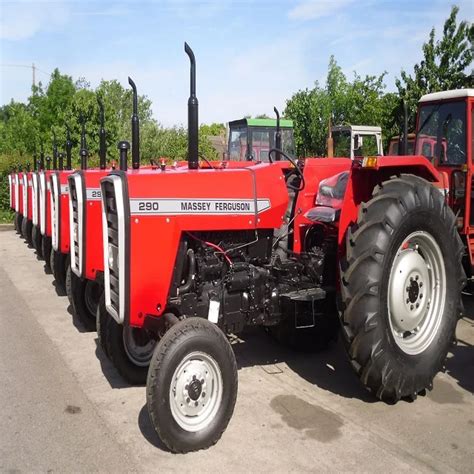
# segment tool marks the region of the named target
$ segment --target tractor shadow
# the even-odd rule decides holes
[[[141,409],[138,416],[138,425],[141,432],[144,437],[150,444],[159,449],[165,452],[170,452],[168,448],[163,444],[156,433],[154,429],[151,421],[149,415],[146,403]]]
[[[102,372],[107,381],[112,389],[120,389],[129,388],[133,385],[128,384],[122,377],[118,372],[114,365],[106,355],[103,350],[99,342],[98,337],[95,340],[96,345],[95,354],[100,364]]]
[[[72,305],[69,303],[67,308],[67,312],[70,314],[72,321],[73,325],[77,330],[80,333],[87,333],[94,332],[91,330],[86,328],[83,324],[80,319],[76,314],[74,310]]]
[[[474,295],[464,291],[463,295],[464,313],[463,318],[459,321],[456,332],[457,340],[457,345],[453,347],[446,363],[446,373],[453,378],[462,389],[474,394],[474,378],[472,374],[474,373]]]
[[[350,365],[341,342],[339,342],[330,346],[327,350],[316,353],[298,352],[289,349],[279,344],[267,333],[260,328],[248,328],[233,346],[234,351],[239,369],[246,367],[260,366],[263,371],[270,375],[283,372],[284,367],[280,367],[276,364],[285,364],[294,373],[311,384],[317,387],[346,398],[355,398],[369,404],[379,401],[363,387]]]

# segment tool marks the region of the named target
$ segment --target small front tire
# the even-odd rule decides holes
[[[220,439],[232,416],[236,400],[238,384],[236,360],[231,345],[220,329],[205,319],[197,318],[189,318],[175,324],[165,334],[156,347],[149,369],[147,383],[147,407],[154,428],[162,442],[174,453],[183,453],[204,449],[213,445]]]

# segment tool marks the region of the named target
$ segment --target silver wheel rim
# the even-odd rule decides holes
[[[207,427],[215,417],[221,404],[223,383],[220,369],[216,361],[210,356],[202,352],[193,352],[185,356],[174,372],[171,383],[169,395],[171,412],[176,423],[184,430],[190,432],[197,432]]]
[[[156,344],[156,340],[149,331],[143,329],[133,328],[129,326],[123,326],[123,339],[125,351],[128,357],[136,366],[143,367],[148,367]]]
[[[407,354],[412,355],[420,354],[428,348],[437,334],[444,312],[446,297],[446,273],[442,251],[432,235],[424,231],[416,231],[409,235],[399,248],[392,264],[388,287],[388,311],[391,330],[394,339],[399,348]]]
[[[86,284],[84,296],[86,307],[89,313],[95,316],[97,309],[100,295],[94,294],[97,290],[99,285],[94,281],[87,280]]]

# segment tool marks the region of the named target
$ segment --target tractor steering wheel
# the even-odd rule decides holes
[[[290,156],[286,153],[281,150],[276,148],[271,148],[268,153],[268,159],[270,163],[274,162],[270,155],[274,152],[284,156],[294,167],[294,170],[287,175],[285,179],[288,188],[298,192],[303,190],[305,186],[305,180],[303,174],[300,169],[296,161]],[[294,174],[300,177],[300,181],[299,186],[295,186],[289,182],[289,177]]]

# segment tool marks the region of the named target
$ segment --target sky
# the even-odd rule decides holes
[[[200,105],[200,123],[227,122],[251,114],[273,114],[273,105],[283,110],[287,99],[298,90],[313,87],[315,80],[324,83],[330,55],[334,55],[346,76],[386,73],[387,91],[395,90],[394,82],[401,69],[411,72],[414,64],[422,58],[421,48],[433,26],[441,36],[443,23],[449,15],[453,2],[441,0],[196,0],[100,1],[66,0],[44,1],[26,0],[10,1],[0,0],[0,105],[12,100],[25,101],[31,92],[32,68],[11,67],[35,64],[37,68],[36,79],[46,85],[54,67],[76,79],[84,76],[93,88],[103,79],[118,79],[126,88],[128,75],[134,79],[140,93],[151,99],[154,118],[164,125],[186,124],[187,100],[189,93],[189,62],[183,48],[184,40],[193,48],[197,63],[197,94]],[[456,0],[460,10],[458,20],[474,21],[474,0]]]

